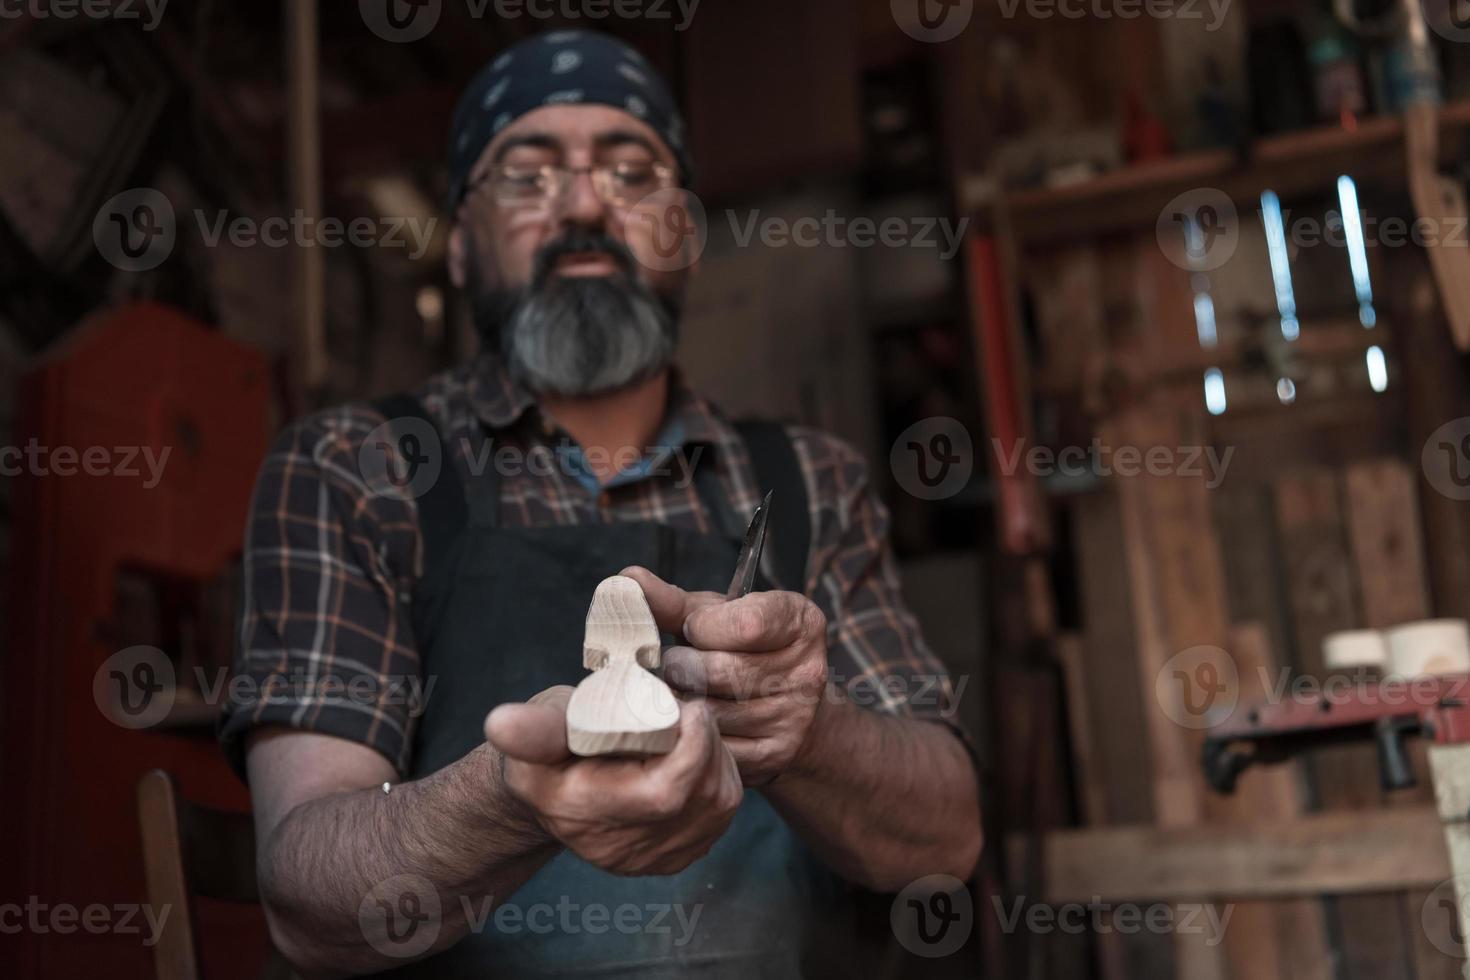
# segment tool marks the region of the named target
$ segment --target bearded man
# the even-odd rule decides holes
[[[638,52],[600,33],[575,31],[536,36],[502,53],[473,81],[452,118],[450,276],[468,295],[484,349],[474,362],[429,379],[415,393],[319,413],[289,427],[262,465],[247,533],[245,611],[235,672],[260,694],[228,706],[221,741],[253,792],[261,895],[275,945],[302,975],[530,977],[793,976],[823,972],[856,942],[850,912],[856,891],[893,892],[926,875],[971,876],[981,843],[975,765],[954,719],[953,689],[901,599],[885,522],[859,454],[835,438],[806,428],[732,423],[684,384],[672,362],[689,268],[687,239],[669,246],[691,172],[684,128],[668,88]],[[567,751],[565,703],[582,670],[581,631],[594,586],[619,571],[638,580],[669,646],[662,675],[681,696],[677,743],[665,756],[578,758]],[[766,490],[775,489],[770,545],[754,593],[724,599],[745,522]]]

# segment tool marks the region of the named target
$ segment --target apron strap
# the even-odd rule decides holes
[[[439,476],[427,491],[416,499],[417,518],[423,546],[423,569],[425,578],[450,554],[453,543],[461,534],[468,520],[469,513],[462,481],[455,461],[451,459],[438,425],[428,414],[420,400],[411,394],[399,393],[371,401],[372,407],[387,418],[395,441],[400,437],[398,430],[404,421],[412,419],[426,423],[437,439],[441,463]],[[493,466],[488,468],[487,475],[491,477],[492,492],[498,491],[498,480],[493,478]]]

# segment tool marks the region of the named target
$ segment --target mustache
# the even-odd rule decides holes
[[[534,259],[532,288],[538,290],[546,284],[559,260],[567,256],[592,252],[606,253],[613,258],[623,276],[631,281],[635,280],[636,268],[636,259],[628,248],[606,233],[589,229],[575,228],[540,248]]]

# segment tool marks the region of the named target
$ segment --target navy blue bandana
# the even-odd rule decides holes
[[[684,123],[668,87],[643,56],[633,48],[605,34],[583,30],[563,30],[543,34],[521,41],[498,56],[472,80],[453,113],[449,152],[449,209],[452,214],[461,200],[470,170],[496,135],[521,116],[541,107],[560,104],[595,104],[616,107],[640,119],[660,135],[679,163],[683,184],[692,178]]]

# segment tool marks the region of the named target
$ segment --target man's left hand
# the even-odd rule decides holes
[[[691,593],[668,583],[642,567],[631,567],[620,573],[639,581],[660,628],[687,640],[688,646],[674,646],[663,652],[663,679],[678,692],[706,696],[724,742],[736,762],[745,786],[760,786],[797,766],[822,715],[827,678],[826,618],[813,602],[800,594],[788,592],[756,592],[730,602],[716,592]]]

